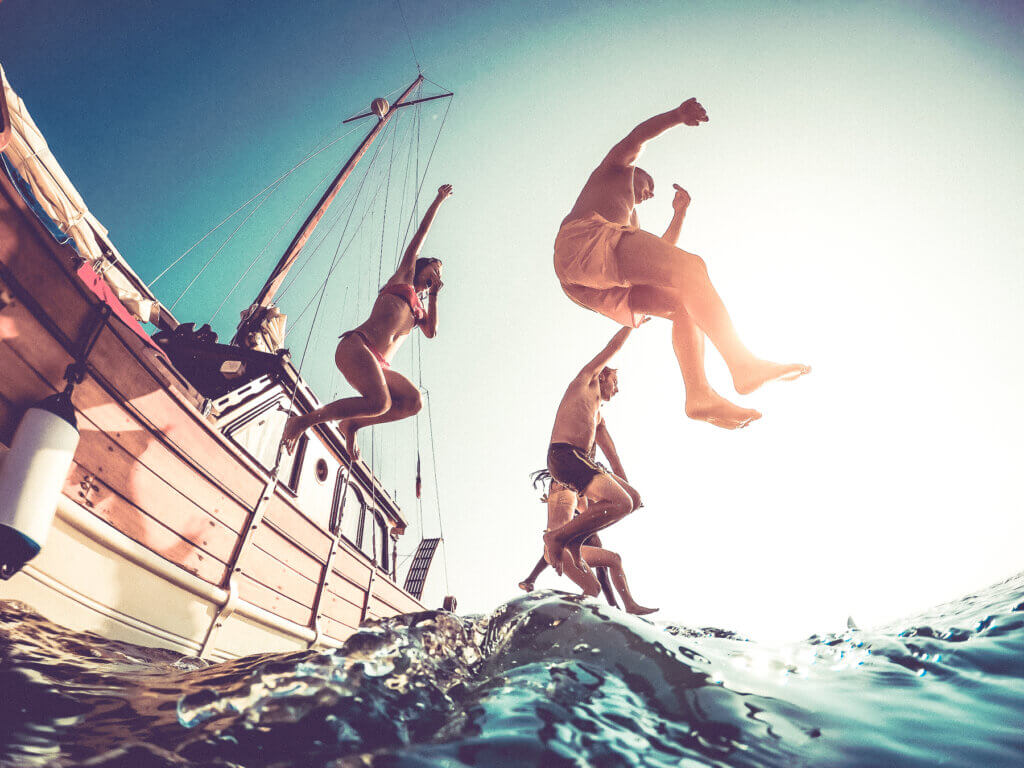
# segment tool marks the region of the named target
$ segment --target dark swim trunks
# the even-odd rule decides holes
[[[547,466],[552,478],[560,483],[569,487],[581,495],[594,477],[599,474],[608,474],[605,470],[589,458],[586,451],[576,446],[566,443],[552,443],[549,447],[547,458]]]

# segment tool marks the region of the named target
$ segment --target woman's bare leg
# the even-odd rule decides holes
[[[340,420],[339,426],[351,454],[358,458],[358,449],[355,434],[364,427],[400,420],[414,415],[422,409],[422,398],[418,389],[404,376],[387,368],[383,372],[390,397],[390,408],[383,413],[376,415],[356,416]]]
[[[801,364],[781,364],[758,359],[741,342],[722,300],[709,279],[704,261],[700,257],[677,248],[648,232],[639,231],[623,234],[615,251],[621,277],[635,287],[659,287],[667,289],[678,296],[679,304],[713,343],[722,355],[732,375],[735,388],[740,394],[748,394],[769,381],[794,378],[809,372],[809,367]]]
[[[610,571],[612,582],[622,598],[624,607],[627,612],[637,615],[644,615],[652,613],[658,610],[657,608],[647,608],[637,603],[633,598],[629,589],[622,566],[620,557],[617,553],[601,548],[585,546],[582,549],[582,556],[586,563],[593,567],[607,567]]]
[[[291,416],[286,423],[281,439],[290,453],[293,449],[297,438],[307,429],[315,424],[357,416],[368,416],[379,415],[388,411],[392,404],[387,382],[378,361],[361,340],[353,336],[339,342],[335,356],[336,364],[351,386],[359,392],[359,396],[339,399],[306,414]]]

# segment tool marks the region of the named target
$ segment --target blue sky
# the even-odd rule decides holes
[[[1020,569],[1020,427],[1022,245],[1022,12],[1015,4],[405,2],[416,57],[430,79],[456,91],[419,205],[444,181],[455,185],[426,246],[446,262],[441,334],[422,346],[424,384],[430,390],[451,589],[467,610],[488,610],[510,595],[537,556],[544,513],[526,475],[542,464],[553,411],[569,378],[616,330],[608,321],[567,301],[550,267],[551,242],[584,179],[606,150],[640,120],[697,95],[712,119],[699,129],[678,129],[653,142],[641,162],[656,176],[656,198],[639,209],[642,225],[660,234],[668,220],[673,180],[694,196],[679,245],[704,257],[744,339],[760,355],[812,363],[812,377],[736,400],[764,411],[765,419],[739,434],[686,421],[665,322],[637,331],[620,357],[622,393],[606,409],[622,460],[648,505],[604,538],[624,556],[637,599],[662,606],[664,619],[782,637],[837,629],[851,612],[863,624],[887,620],[1010,575]],[[0,6],[0,61],[72,180],[137,272],[150,280],[239,204],[278,177],[371,100],[411,81],[417,67],[396,3],[4,2]],[[332,339],[366,315],[380,261],[396,250],[366,229],[314,335],[308,374],[323,392],[345,392],[331,363]],[[180,318],[205,321],[248,261],[306,192],[296,190],[267,203],[237,254],[227,249],[174,310]],[[409,422],[378,432],[381,473],[409,503],[416,428]],[[195,252],[156,285],[169,304],[212,252]],[[222,334],[263,279],[256,268],[216,320]],[[709,349],[708,373],[723,395],[730,391],[720,359]],[[426,150],[446,107],[422,111]],[[396,367],[417,377],[413,344],[405,345]],[[290,297],[316,290],[315,262]],[[438,532],[431,500],[423,511],[427,536]],[[330,163],[303,171],[309,187]],[[435,579],[427,595],[438,602],[445,586]],[[287,242],[268,250],[267,269]]]

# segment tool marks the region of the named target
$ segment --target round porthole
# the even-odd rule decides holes
[[[319,483],[323,483],[327,480],[329,471],[327,463],[324,459],[319,459],[315,465],[315,477]]]

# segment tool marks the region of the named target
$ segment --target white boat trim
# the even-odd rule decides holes
[[[228,591],[212,585],[187,572],[144,547],[97,517],[69,498],[62,495],[57,506],[57,516],[68,524],[126,559],[195,596],[208,601],[219,608],[228,603],[230,595]],[[124,622],[129,625],[199,651],[202,643],[157,628],[95,602],[67,586],[46,577],[29,564],[26,568],[34,578],[93,609]],[[310,644],[318,640],[317,634],[312,628],[287,620],[242,599],[238,599],[234,612],[268,627]],[[320,644],[331,647],[341,646],[321,638]]]

